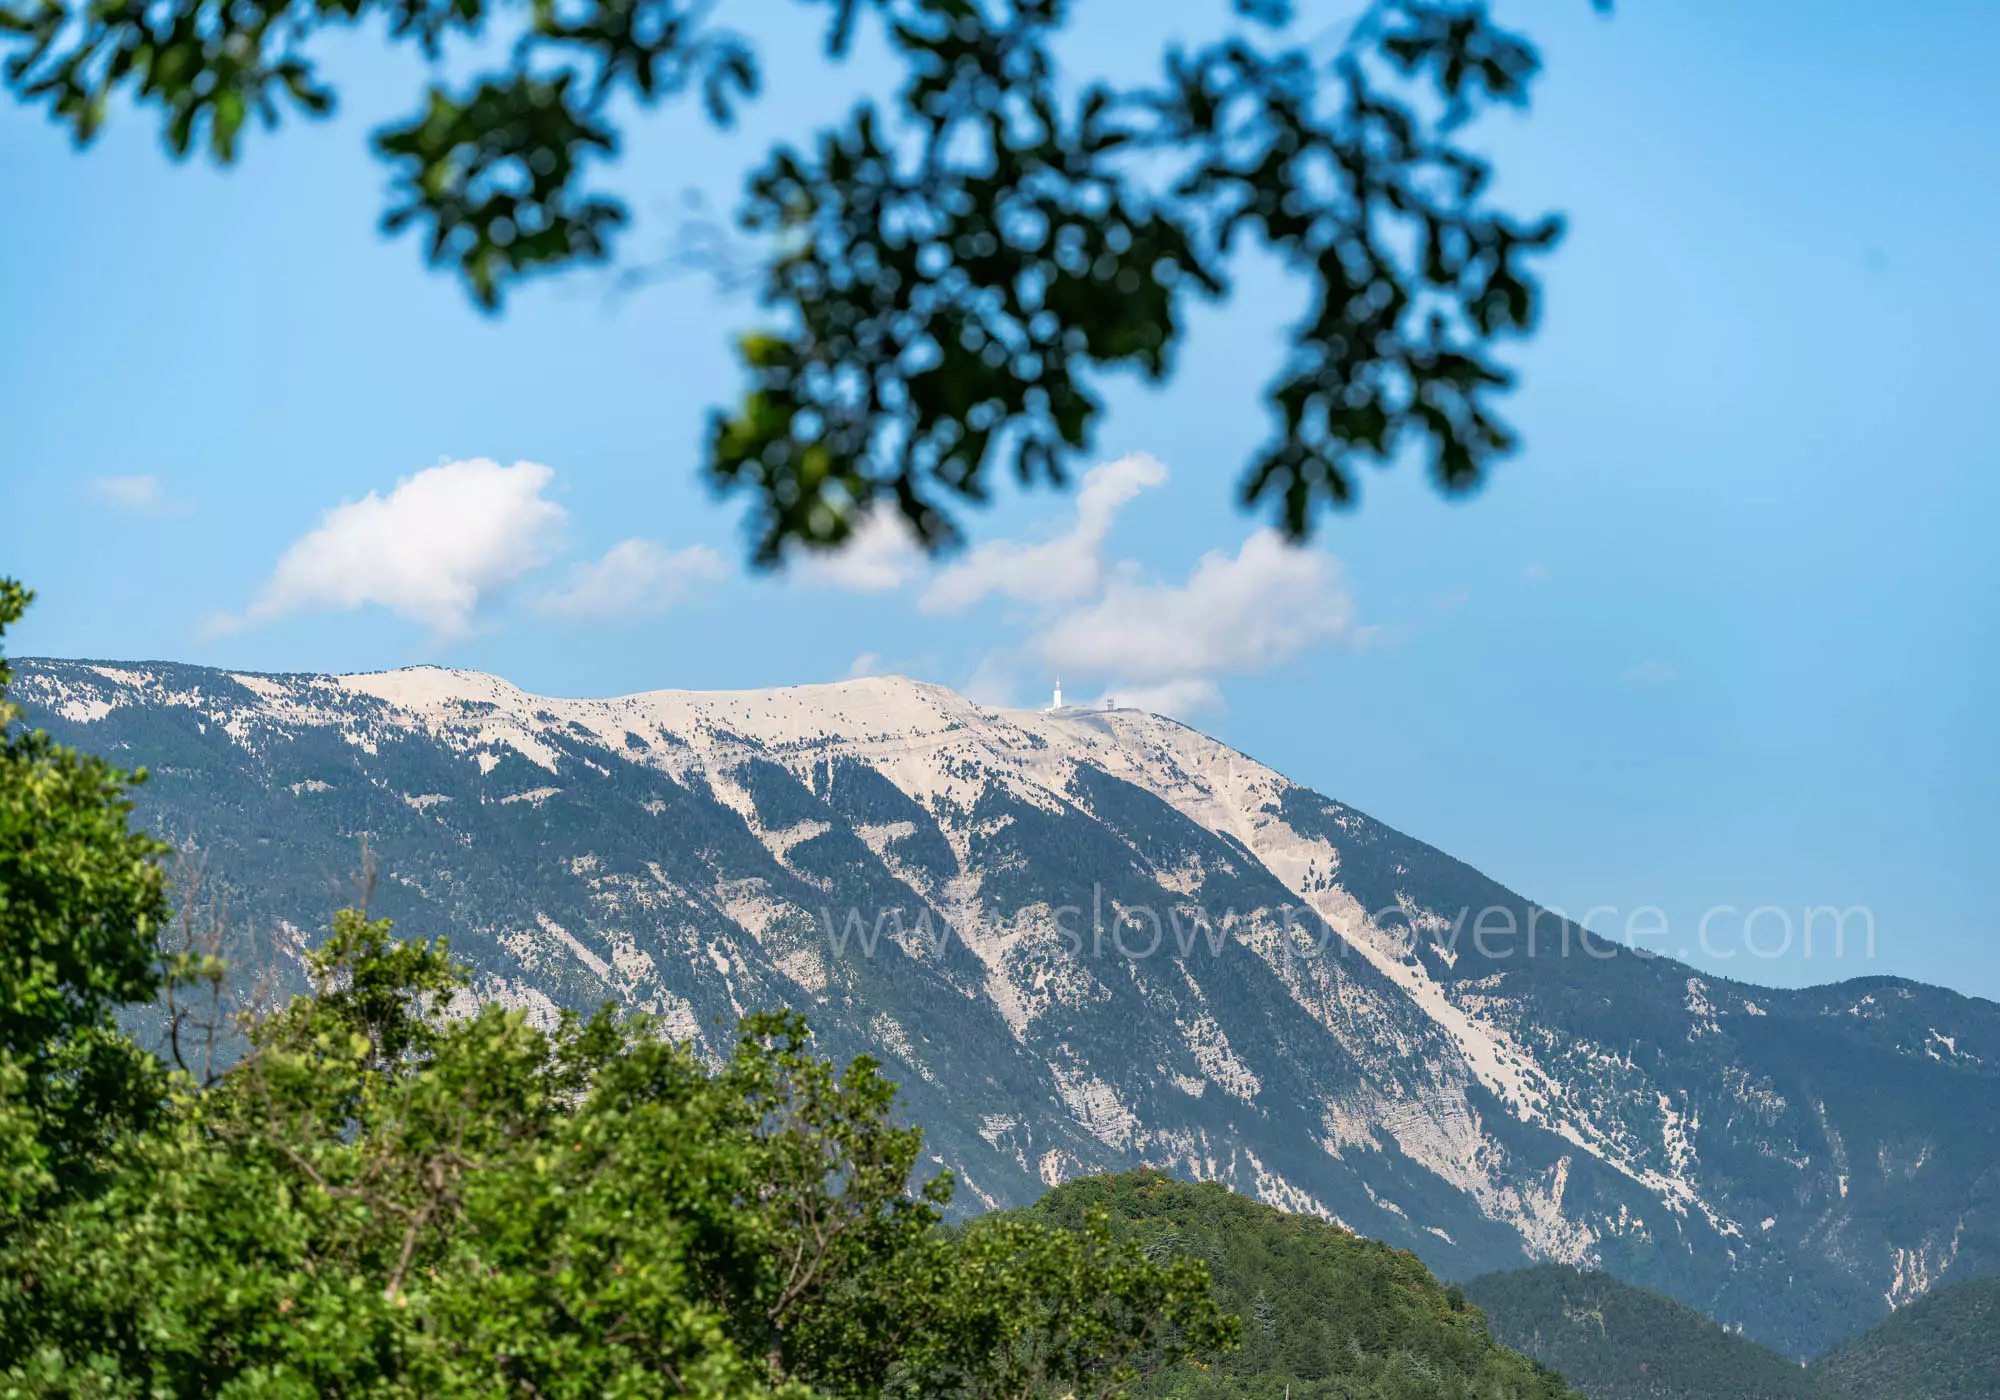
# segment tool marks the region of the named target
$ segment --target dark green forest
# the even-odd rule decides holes
[[[1464,1292],[1485,1311],[1496,1339],[1555,1369],[1593,1400],[2000,1400],[2000,1279],[1976,1278],[1948,1284],[1833,1348],[1804,1368],[1670,1298],[1602,1273],[1545,1265],[1481,1276],[1465,1284]]]
[[[1023,1215],[1074,1230],[1101,1212],[1116,1239],[1135,1241],[1148,1259],[1198,1261],[1207,1271],[1218,1306],[1241,1320],[1241,1344],[1230,1353],[1193,1362],[1145,1382],[1135,1393],[1184,1400],[1353,1400],[1418,1396],[1564,1400],[1574,1394],[1553,1371],[1496,1343],[1479,1308],[1432,1276],[1415,1255],[1359,1236],[1315,1216],[1289,1214],[1236,1194],[1216,1183],[1188,1184],[1152,1170],[1083,1179],[1056,1189]]]
[[[1902,1309],[1891,1318],[1829,1351],[1814,1363],[1813,1371],[1859,1400],[1993,1400],[2000,1395],[2000,1278],[1976,1278],[1950,1284]]]
[[[1549,1265],[1482,1276],[1465,1284],[1465,1293],[1486,1312],[1495,1335],[1508,1345],[1556,1369],[1593,1400],[1840,1400],[1838,1389],[1783,1356],[1730,1331],[1675,1300],[1602,1273]]]

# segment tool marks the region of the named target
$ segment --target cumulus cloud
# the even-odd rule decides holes
[[[1184,677],[1150,685],[1108,689],[1102,699],[1105,705],[1185,718],[1224,708],[1220,687],[1208,677]]]
[[[1078,491],[1073,522],[1061,533],[1041,543],[1002,539],[984,542],[940,572],[919,600],[920,610],[932,613],[953,613],[991,596],[1038,604],[1052,604],[1091,595],[1099,589],[1105,573],[1104,545],[1119,511],[1143,490],[1165,482],[1168,470],[1151,456],[1137,454],[1088,470]]]
[[[835,551],[802,555],[793,566],[797,576],[809,584],[859,593],[888,593],[928,578],[918,603],[921,612],[954,613],[991,596],[1044,605],[1087,596],[1099,590],[1105,571],[1104,544],[1119,510],[1142,490],[1166,481],[1166,468],[1143,453],[1090,469],[1076,494],[1073,519],[1061,533],[1039,542],[1003,539],[984,542],[947,567],[936,568],[903,516],[890,506],[877,509],[859,525],[847,544]]]
[[[1356,636],[1355,611],[1334,560],[1323,552],[1288,544],[1275,531],[1261,530],[1251,535],[1233,555],[1216,550],[1204,555],[1181,584],[1150,581],[1129,567],[1116,572],[1099,596],[1051,615],[1032,642],[1035,652],[1054,669],[1116,678],[1112,694],[1125,703],[1183,713],[1214,706],[1219,699],[1213,675],[1263,671],[1315,646]]]
[[[1060,671],[1072,696],[1095,693],[1117,705],[1187,716],[1221,707],[1220,677],[1268,670],[1317,645],[1366,640],[1334,559],[1321,551],[1289,545],[1272,530],[1253,533],[1235,550],[1204,554],[1180,582],[1159,580],[1111,553],[1110,538],[1122,511],[1139,495],[1168,481],[1168,469],[1152,456],[1136,454],[1091,468],[1082,478],[1068,516],[1038,538],[988,539],[942,567],[931,562],[899,515],[885,510],[864,523],[846,549],[800,559],[795,572],[804,582],[856,592],[890,593],[915,584],[917,608],[927,615],[955,615],[989,599],[1011,603],[1005,623],[1020,629],[1016,641],[984,655],[962,689],[979,703],[1008,704],[1044,690]],[[874,671],[881,659],[865,652],[848,671],[851,676]]]
[[[670,607],[700,583],[723,577],[726,571],[718,552],[702,544],[671,551],[651,539],[632,538],[612,546],[601,559],[573,564],[563,585],[535,600],[536,611],[553,616],[610,618],[655,614]]]
[[[88,493],[101,503],[137,514],[148,515],[181,514],[189,510],[187,506],[170,498],[157,476],[149,474],[100,476],[89,483]]]
[[[892,592],[921,575],[928,567],[928,557],[904,517],[891,507],[874,510],[854,531],[845,545],[834,551],[802,555],[793,566],[799,577],[808,583],[858,593]]]
[[[242,622],[258,622],[306,611],[348,611],[375,604],[449,638],[466,632],[482,599],[550,560],[566,516],[562,508],[542,495],[554,476],[550,467],[526,461],[505,467],[485,458],[441,464],[401,480],[386,497],[374,492],[328,511],[317,526],[284,553]]]

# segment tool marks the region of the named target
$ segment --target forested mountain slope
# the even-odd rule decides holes
[[[1813,1364],[1814,1373],[1849,1392],[1857,1400],[2000,1400],[2000,1278],[1967,1279],[1941,1288],[1864,1333],[1832,1349]]]
[[[1407,1396],[1478,1397],[1482,1400],[1580,1400],[1556,1374],[1495,1342],[1479,1309],[1432,1277],[1418,1258],[1311,1215],[1287,1214],[1210,1183],[1188,1184],[1149,1170],[1080,1180],[1054,1190],[1027,1213],[1072,1228],[1093,1208],[1106,1211],[1117,1234],[1136,1238],[1150,1257],[1192,1256],[1206,1263],[1218,1303],[1242,1322],[1242,1345],[1206,1367],[1185,1366],[1154,1378],[1137,1394],[1188,1400],[1264,1400],[1290,1394],[1296,1400],[1392,1400]]]
[[[1603,1272],[1587,1272],[1561,1265],[1542,1266],[1482,1276],[1464,1284],[1464,1293],[1485,1312],[1495,1337],[1505,1345],[1555,1369],[1592,1400],[1847,1400],[1832,1383],[1782,1356],[1720,1326],[1671,1298],[1618,1280]]]

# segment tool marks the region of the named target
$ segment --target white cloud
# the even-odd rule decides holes
[[[1158,714],[1186,717],[1223,708],[1222,694],[1215,682],[1207,677],[1189,677],[1165,681],[1156,685],[1107,690],[1103,701],[1108,706],[1136,709]]]
[[[929,584],[918,601],[921,612],[954,613],[991,595],[1045,605],[1090,595],[1100,587],[1104,573],[1103,545],[1119,510],[1142,490],[1166,481],[1166,468],[1141,453],[1090,469],[1075,498],[1075,516],[1066,531],[1046,541],[993,540],[980,544],[956,562],[937,570],[904,517],[890,504],[875,509],[840,549],[801,555],[793,566],[798,577],[809,584],[860,593],[890,593],[929,575]]]
[[[862,593],[892,592],[920,575],[928,567],[928,557],[907,522],[892,506],[875,510],[856,528],[845,545],[836,550],[804,554],[793,565],[802,580],[821,586]]]
[[[976,704],[998,708],[1007,708],[1019,703],[1024,690],[1029,688],[1023,676],[1021,664],[1025,659],[1011,650],[989,652],[979,659],[971,675],[955,688]],[[1046,704],[1048,676],[1037,665],[1030,678],[1034,685],[1043,688],[1036,704]]]
[[[671,551],[654,541],[635,537],[612,546],[601,559],[572,565],[564,585],[536,600],[536,610],[548,615],[578,617],[619,617],[661,612],[680,600],[694,585],[724,576],[726,569],[715,549],[699,544]]]
[[[1212,679],[1216,673],[1244,673],[1269,669],[1318,644],[1357,637],[1352,602],[1330,555],[1286,543],[1275,531],[1262,530],[1250,536],[1233,556],[1216,550],[1203,556],[1181,585],[1144,580],[1131,568],[1119,570],[1097,598],[1052,615],[1031,644],[1051,669],[1116,678],[1110,693],[1122,702],[1139,705],[1144,697],[1181,712],[1213,706],[1220,698]]]
[[[92,497],[105,504],[138,514],[148,515],[185,514],[191,507],[171,499],[158,478],[150,474],[99,477],[90,482],[88,489]]]
[[[565,518],[563,508],[541,495],[554,476],[550,467],[524,461],[505,468],[486,458],[434,466],[402,480],[387,497],[373,493],[328,511],[317,527],[288,548],[242,621],[257,622],[309,610],[348,611],[375,604],[448,637],[466,632],[482,599],[549,560]]]
[[[848,680],[873,677],[880,673],[881,661],[881,654],[871,651],[866,651],[856,655],[840,679]]]
[[[1210,552],[1178,583],[1150,579],[1134,563],[1109,557],[1109,538],[1121,512],[1135,497],[1166,482],[1169,470],[1152,456],[1136,454],[1091,468],[1082,478],[1068,518],[1040,539],[988,539],[944,567],[934,567],[899,514],[882,510],[860,526],[847,548],[798,560],[797,573],[807,583],[859,592],[890,593],[915,582],[920,613],[951,615],[993,598],[1019,605],[1003,623],[1023,629],[1017,642],[987,652],[960,689],[980,703],[1044,702],[1056,672],[1066,675],[1072,697],[1093,689],[1117,705],[1185,716],[1221,707],[1220,676],[1266,670],[1328,641],[1361,645],[1374,629],[1359,626],[1332,556],[1289,544],[1271,530],[1251,534],[1235,552]],[[866,652],[850,666],[849,676],[873,673],[881,660]]]
[[[1151,456],[1136,454],[1088,470],[1077,495],[1074,521],[1065,532],[1041,543],[1002,539],[984,542],[940,572],[919,601],[921,612],[954,613],[991,595],[1044,605],[1090,596],[1100,588],[1105,573],[1104,546],[1118,512],[1138,494],[1167,480],[1167,469]]]

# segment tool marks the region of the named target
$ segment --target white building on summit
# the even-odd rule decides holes
[[[1052,704],[1049,708],[1053,711],[1063,709],[1063,700],[1059,674],[1055,680]]]

